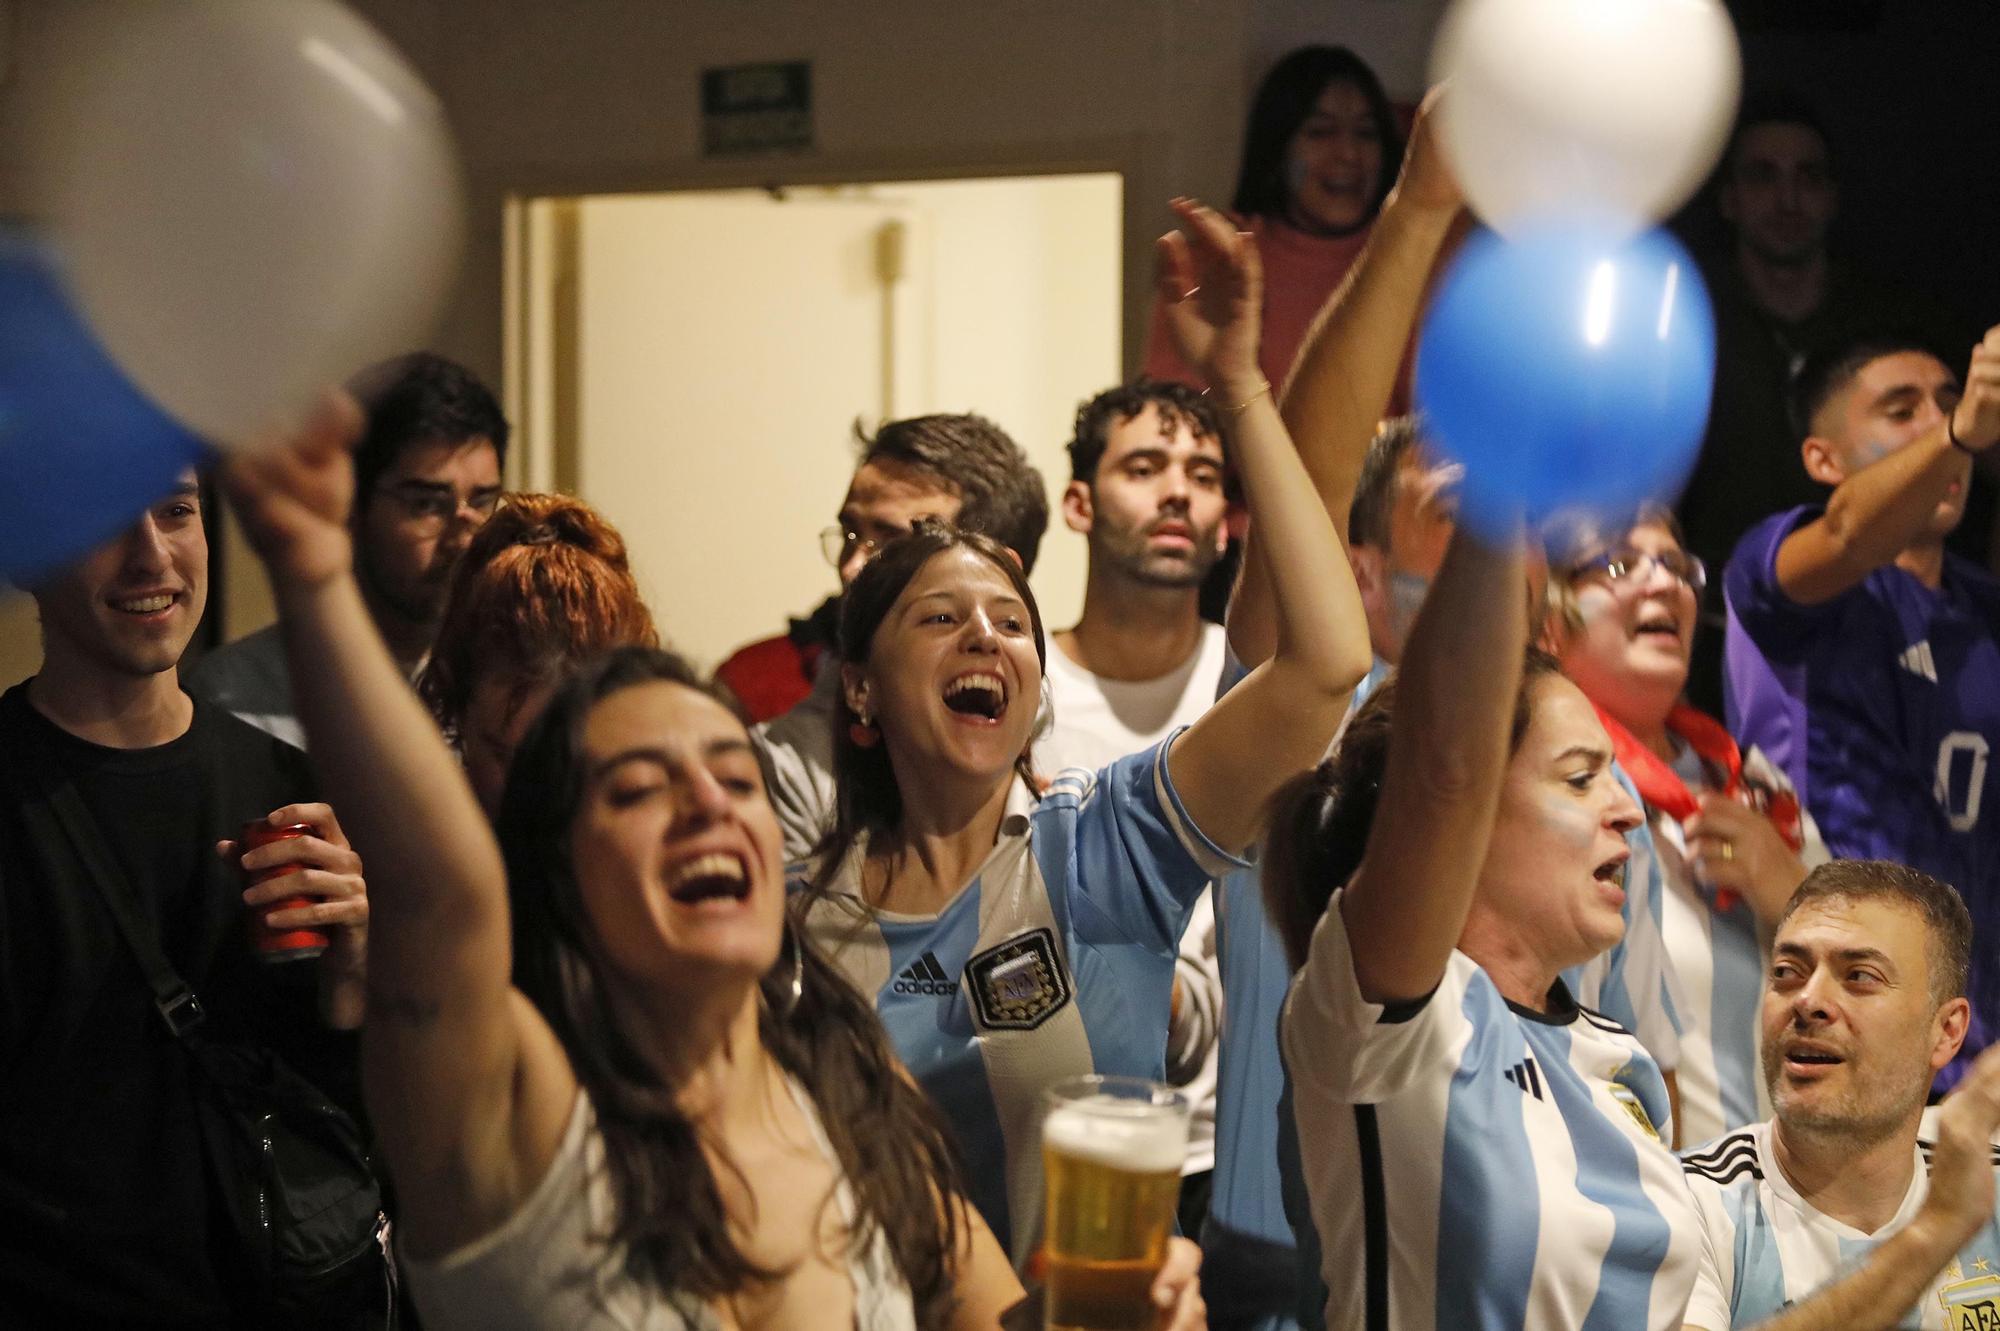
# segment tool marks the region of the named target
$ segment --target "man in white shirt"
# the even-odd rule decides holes
[[[1762,1061],[1775,1116],[1682,1156],[1703,1232],[1695,1287],[1685,1318],[1686,1331],[1862,1331],[1943,1326],[1953,1331],[2000,1327],[2000,1224],[1996,1224],[1993,1133],[2000,1124],[2000,1051],[1986,1051],[1923,1132],[1925,1104],[1934,1073],[1957,1054],[1970,1020],[1965,988],[1973,935],[1970,915],[1955,890],[1921,872],[1884,861],[1835,860],[1813,871],[1798,888],[1777,928],[1762,1015]]]
[[[1065,522],[1088,541],[1087,587],[1082,615],[1074,627],[1054,634],[1045,677],[1052,724],[1034,747],[1035,768],[1046,777],[1068,768],[1101,769],[1124,755],[1148,748],[1200,716],[1215,699],[1226,656],[1225,631],[1199,617],[1199,588],[1227,544],[1221,419],[1209,399],[1181,384],[1143,379],[1102,392],[1079,408],[1069,452],[1073,474],[1061,501]],[[1184,1173],[1183,1226],[1193,1234],[1207,1208],[1207,1189],[1214,1162],[1214,1099],[1221,998],[1212,898],[1204,892],[1181,943],[1169,1036],[1168,1071],[1196,1107]]]
[[[1179,725],[1189,724],[1214,701],[1225,650],[1223,629],[1200,619],[1199,588],[1225,546],[1224,458],[1220,422],[1210,401],[1182,384],[1143,380],[1103,392],[1080,407],[1068,451],[1073,473],[1062,499],[1063,520],[1089,542],[1087,585],[1082,615],[1074,627],[1055,633],[1046,675],[1055,724],[1035,748],[1036,767],[1048,776],[1069,767],[1097,768],[1158,742]]]

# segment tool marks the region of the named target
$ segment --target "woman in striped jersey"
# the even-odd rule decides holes
[[[1582,695],[1543,654],[1524,655],[1529,617],[1520,549],[1490,550],[1461,528],[1408,640],[1399,673],[1357,713],[1333,758],[1291,785],[1274,806],[1263,871],[1269,912],[1298,971],[1280,1026],[1327,1291],[1326,1325],[1374,1330],[1678,1331],[1693,1279],[1697,1229],[1676,1161],[1661,1141],[1672,1130],[1660,1069],[1631,1034],[1572,999],[1559,974],[1611,947],[1621,937],[1626,838],[1641,812],[1612,774],[1612,744]]]
[[[228,476],[231,494],[274,578],[300,711],[323,779],[369,852],[372,933],[363,1057],[369,1108],[399,1189],[398,1237],[420,1310],[431,1328],[689,1331],[812,1326],[871,1331],[994,1331],[1023,1291],[987,1228],[966,1203],[944,1122],[910,1083],[869,1005],[801,940],[786,915],[780,835],[744,725],[680,659],[645,647],[621,647],[566,680],[524,740],[498,812],[497,831],[371,624],[351,569],[352,403],[329,404],[293,446],[239,459]],[[1194,1255],[1181,1245],[1153,1286],[1180,1331],[1201,1324]]]
[[[1281,621],[1276,654],[1190,727],[1097,773],[1069,772],[1040,791],[1027,765],[1047,651],[1036,602],[1016,561],[992,541],[933,527],[886,547],[846,591],[841,632],[844,713],[836,729],[837,821],[811,867],[801,907],[813,938],[876,1005],[903,1059],[950,1118],[966,1162],[971,1197],[1020,1265],[1038,1244],[1041,1198],[1038,1118],[1043,1087],[1089,1071],[1161,1077],[1178,939],[1204,884],[1236,864],[1259,830],[1263,803],[1288,775],[1309,768],[1332,738],[1349,692],[1371,664],[1363,612],[1337,536],[1294,450],[1257,362],[1261,277],[1254,243],[1206,208],[1176,203],[1184,232],[1163,239],[1161,291],[1192,362],[1202,365],[1222,408]]]
[[[1757,749],[1742,754],[1721,723],[1681,701],[1706,570],[1684,547],[1678,524],[1666,508],[1648,505],[1628,525],[1575,520],[1552,532],[1549,641],[1565,672],[1589,698],[1643,799],[1663,875],[1662,925],[1682,1029],[1678,1075],[1680,1144],[1694,1146],[1766,1115],[1756,1049],[1759,998],[1765,971],[1765,941],[1796,886],[1827,854],[1785,775]]]

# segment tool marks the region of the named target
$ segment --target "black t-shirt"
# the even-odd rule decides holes
[[[187,1061],[154,1008],[149,990],[100,897],[53,820],[29,817],[16,792],[0,795],[0,1322],[19,1325],[220,1326],[231,1321],[225,1290],[240,1287],[228,1226],[203,1172]],[[211,1038],[267,1044],[335,1099],[358,1106],[355,1040],[322,1027],[316,1008],[316,962],[260,962],[249,949],[241,874],[214,854],[214,843],[284,804],[314,797],[305,756],[218,709],[198,703],[186,735],[144,751],[109,749],[73,737],[33,710],[23,684],[0,696],[0,757],[16,774],[13,786],[40,798],[31,774],[50,765],[71,780],[157,930],[167,957],[201,999]]]

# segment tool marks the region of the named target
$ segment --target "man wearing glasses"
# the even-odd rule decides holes
[[[906,533],[921,519],[941,520],[993,537],[1017,555],[1025,572],[1031,573],[1049,515],[1043,480],[1016,443],[992,421],[970,414],[940,414],[889,422],[872,436],[860,435],[860,458],[835,524],[821,532],[822,551],[846,588],[881,546]],[[753,729],[773,805],[783,827],[787,860],[804,859],[821,835],[834,810],[833,727],[839,690],[839,663],[830,641],[837,622],[837,604],[831,602],[814,615],[827,623],[826,646],[816,655],[811,692],[788,712]],[[741,666],[767,645],[755,643],[730,659]],[[735,680],[727,662],[717,676],[737,688],[744,671]]]
[[[1963,388],[1946,364],[1919,342],[1879,334],[1835,344],[1808,358],[1793,387],[1793,416],[1807,475],[1833,490],[1825,505],[1776,514],[1747,532],[1723,574],[1728,613],[1726,668],[1730,728],[1746,747],[1754,742],[1785,770],[1838,858],[1893,860],[1942,879],[1960,890],[1983,936],[2000,923],[2000,791],[1986,801],[1991,749],[2000,743],[2000,583],[1978,566],[1945,551],[1945,539],[1960,522],[1976,457],[2000,442],[2000,327],[1973,350]],[[1971,1019],[1963,1049],[1938,1076],[1937,1090],[1949,1089],[2000,1028],[2000,969],[1989,947],[1974,954],[1969,989]]]
[[[357,495],[353,518],[357,574],[373,619],[399,664],[413,677],[430,652],[454,564],[475,530],[491,515],[502,493],[501,474],[510,428],[494,396],[469,370],[440,356],[415,352],[377,365],[359,374],[348,386],[367,411],[367,427],[355,454]],[[189,675],[188,688],[279,738],[303,748],[304,736],[295,715],[281,641],[274,625],[206,656]]]

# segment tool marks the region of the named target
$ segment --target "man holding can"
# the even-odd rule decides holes
[[[37,676],[0,696],[0,1235],[0,1304],[10,1325],[232,1326],[256,1320],[241,1302],[247,1267],[205,1161],[196,1101],[196,1073],[108,904],[115,893],[199,1001],[203,1037],[274,1055],[340,1105],[358,1105],[354,1037],[362,1010],[367,904],[361,866],[328,806],[314,802],[304,755],[182,690],[177,666],[206,602],[208,552],[193,474],[122,533],[30,589],[39,610],[45,661]],[[279,838],[238,856],[235,840],[250,822]],[[284,960],[324,947],[318,961]]]

